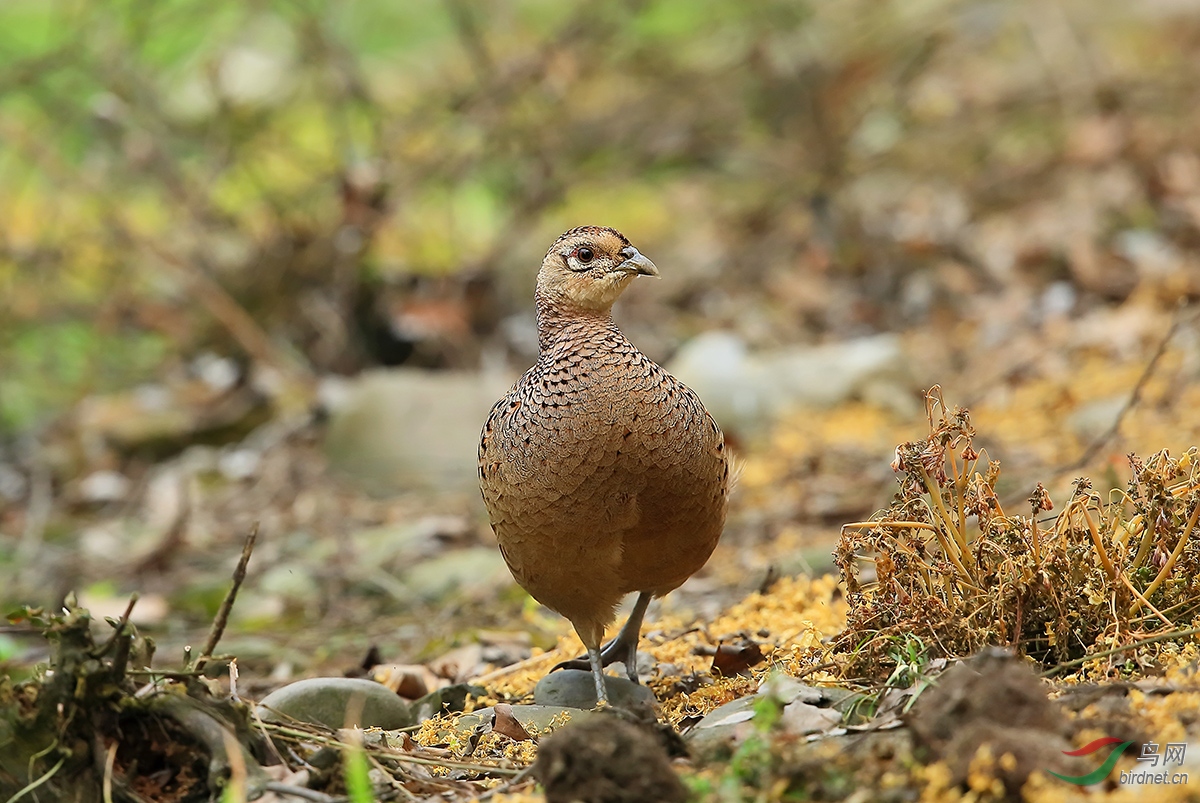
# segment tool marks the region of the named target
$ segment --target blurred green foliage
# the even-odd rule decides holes
[[[847,200],[862,177],[877,177],[876,188],[903,187],[897,173],[964,190],[978,212],[1050,183],[1072,121],[1128,104],[1159,111],[1183,107],[1195,68],[1185,24],[1115,3],[1004,4],[963,0],[815,3],[786,0],[502,0],[486,3],[469,0],[260,0],[12,0],[0,5],[0,220],[0,428],[18,430],[80,396],[153,376],[161,361],[209,347],[224,353],[250,350],[223,319],[208,286],[227,292],[276,344],[301,354],[317,371],[361,369],[370,359],[354,352],[356,316],[378,281],[477,270],[498,280],[501,301],[527,292],[528,273],[554,234],[585,221],[615,225],[642,243],[672,247],[706,270],[706,286],[677,294],[678,310],[714,326],[737,313],[720,299],[778,297],[774,284],[785,273],[878,274],[883,289],[912,257],[879,246],[879,224]],[[798,337],[802,326],[837,334],[863,328],[844,305],[826,304],[773,317],[778,338]]]
[[[4,371],[0,378],[0,429],[15,431],[50,411],[61,409],[82,392],[127,387],[152,374],[169,354],[169,345],[162,337],[153,333],[139,332],[108,334],[97,332],[87,321],[61,321],[27,326],[17,331],[3,344]]]

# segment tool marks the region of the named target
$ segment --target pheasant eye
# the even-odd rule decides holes
[[[591,262],[594,257],[594,252],[590,247],[584,246],[576,249],[575,256],[580,263],[586,264]]]

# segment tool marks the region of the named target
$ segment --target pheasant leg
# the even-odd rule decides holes
[[[596,660],[602,668],[618,661],[624,662],[629,680],[638,683],[636,660],[637,648],[642,622],[652,596],[649,592],[640,592],[627,620],[615,638],[607,643],[597,653],[596,659],[592,660],[592,650],[587,655],[559,663],[551,671],[562,669],[579,669],[596,671]]]
[[[588,648],[588,661],[595,682],[597,698],[597,706],[606,705],[609,703],[606,686],[604,680],[604,674],[601,653],[598,648]]]

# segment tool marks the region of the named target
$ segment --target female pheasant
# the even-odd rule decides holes
[[[537,600],[570,620],[587,650],[599,701],[607,701],[602,668],[615,660],[624,660],[629,676],[636,681],[636,651],[642,619],[650,599],[671,592],[702,567],[716,547],[725,519],[730,472],[722,432],[694,392],[643,354],[619,331],[610,314],[613,303],[636,275],[659,276],[656,266],[615,229],[583,226],[566,232],[549,249],[538,274],[535,295],[540,358],[493,407],[482,431],[479,449],[479,484],[501,552],[516,581]],[[621,599],[632,591],[639,594],[635,607],[616,639],[601,650],[601,641]]]

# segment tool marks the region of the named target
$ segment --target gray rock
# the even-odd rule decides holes
[[[537,683],[534,692],[535,704],[591,710],[597,703],[595,683],[591,672],[577,669],[564,669],[550,673]],[[605,675],[605,683],[610,703],[617,708],[641,708],[656,705],[656,700],[651,690],[624,677]]]
[[[695,338],[681,348],[667,368],[700,395],[710,412],[725,427],[748,436],[762,432],[782,414],[797,408],[828,408],[851,399],[866,399],[907,415],[915,411],[913,396],[917,384],[897,335],[880,335],[818,346],[788,348],[752,354],[738,336],[727,332],[709,332]]]
[[[478,435],[492,404],[512,385],[509,377],[488,373],[434,372],[411,369],[369,371],[349,380],[329,380],[319,393],[331,416],[324,447],[333,467],[371,493],[386,494],[409,488],[447,490],[466,490],[475,486],[477,475],[476,456]]]
[[[444,553],[458,541],[465,541],[469,525],[465,517],[449,516],[427,516],[416,520],[373,527],[354,532],[348,537],[360,565],[374,569],[381,568],[391,572],[400,573],[420,562]]]
[[[121,473],[109,470],[94,471],[79,482],[79,494],[83,501],[91,503],[106,503],[124,500],[128,495],[132,487],[132,482]]]
[[[1160,277],[1169,276],[1183,269],[1183,256],[1175,245],[1159,232],[1149,229],[1128,229],[1117,234],[1115,240],[1115,250],[1132,263],[1143,277]]]
[[[0,462],[0,497],[9,502],[15,502],[21,499],[25,494],[29,484],[24,473],[20,471],[12,464]]]
[[[728,759],[742,742],[757,730],[754,723],[756,696],[752,695],[732,701],[719,707],[708,714],[687,733],[684,738],[694,759],[700,762]]]
[[[822,702],[824,697],[822,688],[809,685],[780,671],[772,671],[760,684],[756,696],[769,696],[782,705],[786,705],[798,700],[808,704],[816,704]]]
[[[819,707],[800,700],[796,700],[784,706],[780,720],[781,726],[790,733],[798,735],[806,735],[816,733],[826,733],[839,725],[842,720],[842,714],[835,710]]]
[[[685,737],[695,757],[702,761],[728,758],[742,741],[759,728],[754,722],[759,704],[764,698],[771,698],[781,709],[780,726],[797,735],[826,732],[839,725],[843,718],[842,704],[857,695],[845,689],[811,686],[776,670],[766,677],[755,694],[740,698],[715,709],[694,726]]]
[[[482,600],[492,598],[497,591],[511,584],[511,576],[499,551],[491,547],[471,547],[451,551],[432,559],[421,562],[400,578],[400,582],[406,590],[422,600],[429,601],[437,600],[461,591],[472,599]]]
[[[366,679],[346,678],[312,678],[294,682],[271,693],[261,700],[255,711],[266,722],[286,722],[290,719],[327,726],[335,729],[347,726],[347,713],[361,709],[357,724],[364,728],[398,729],[417,724],[410,705],[383,685]]]
[[[749,695],[732,701],[716,708],[695,725],[689,735],[698,731],[735,725],[752,720],[755,715],[754,707],[758,701],[756,695]]]

